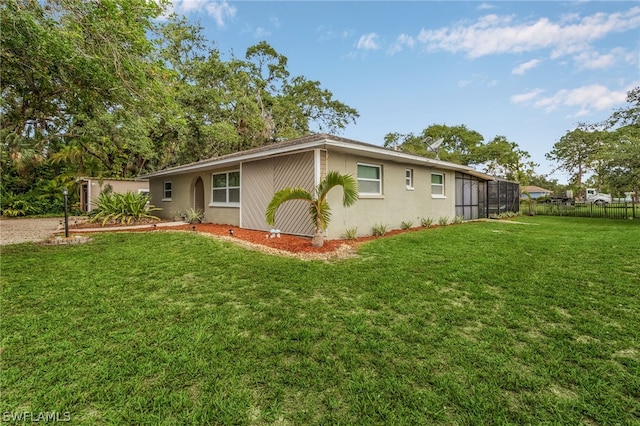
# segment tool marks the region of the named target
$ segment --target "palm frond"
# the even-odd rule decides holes
[[[294,200],[303,200],[312,203],[313,199],[313,195],[305,189],[300,187],[294,188],[285,188],[275,193],[266,210],[266,221],[270,226],[274,226],[275,222],[275,214],[277,210],[284,202]]]
[[[357,189],[357,183],[351,174],[343,175],[335,171],[330,171],[317,187],[318,199],[324,199],[332,188],[340,185],[343,189],[343,204],[346,208],[352,205],[358,200],[359,195]]]

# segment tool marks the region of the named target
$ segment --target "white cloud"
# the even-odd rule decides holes
[[[268,36],[271,35],[271,32],[261,27],[257,27],[254,32],[253,36],[256,38],[263,38]]]
[[[400,34],[397,38],[393,45],[388,49],[387,54],[393,55],[403,50],[405,46],[410,48],[414,47],[416,41],[415,38],[405,34]]]
[[[626,102],[627,92],[639,84],[637,82],[619,90],[612,90],[607,87],[600,84],[593,84],[572,89],[561,89],[551,96],[538,99],[533,104],[534,108],[542,108],[547,112],[551,112],[563,107],[578,107],[579,111],[573,116],[577,117],[589,114],[593,111],[603,111],[611,109]]]
[[[269,18],[269,22],[276,28],[278,28],[281,26],[281,22],[279,18],[275,16],[273,16]]]
[[[608,14],[598,13],[581,18],[572,15],[570,19],[565,17],[554,23],[548,18],[540,18],[534,21],[524,22],[514,22],[514,16],[486,15],[471,23],[461,22],[454,26],[431,30],[422,29],[417,38],[429,51],[465,52],[471,59],[494,54],[527,52],[545,48],[552,48],[552,57],[558,57],[583,51],[594,41],[616,32],[622,32],[640,27],[640,7],[633,7],[627,11]]]
[[[359,39],[357,43],[357,48],[367,50],[375,50],[379,48],[379,47],[376,41],[378,37],[378,35],[374,33],[370,33],[368,34],[362,35]]]
[[[478,8],[475,9],[482,10],[486,10],[495,8],[495,5],[490,4],[486,3],[483,3],[476,7]]]
[[[235,16],[237,9],[234,7],[228,4],[226,0],[219,2],[211,2],[207,5],[206,9],[208,14],[214,18],[218,27],[223,27],[227,18],[232,18]]]
[[[610,68],[619,63],[624,62],[631,64],[638,63],[638,53],[631,53],[622,48],[615,48],[606,53],[602,53],[592,50],[587,50],[574,56],[574,59],[580,68],[587,69],[603,69]]]
[[[205,11],[209,15],[213,17],[218,27],[224,27],[226,23],[227,19],[234,17],[237,11],[235,7],[230,5],[226,0],[219,1],[203,0],[173,0],[168,7],[168,12],[184,13]]]
[[[512,74],[521,75],[537,66],[541,63],[541,60],[537,59],[533,59],[531,60],[520,64],[512,70]]]
[[[521,103],[526,103],[531,101],[537,97],[542,93],[544,93],[544,89],[537,88],[528,92],[516,95],[511,96],[511,102],[516,104]]]

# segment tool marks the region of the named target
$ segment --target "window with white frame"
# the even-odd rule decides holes
[[[413,189],[413,169],[409,168],[405,170],[405,184],[407,189]]]
[[[357,175],[358,191],[360,195],[382,195],[381,174],[381,166],[377,165],[358,163],[357,168]]]
[[[170,181],[165,181],[163,184],[163,200],[170,201],[172,197],[172,182]]]
[[[431,173],[431,189],[432,197],[436,197],[443,198],[445,197],[445,184],[444,175],[439,173]]]
[[[228,206],[239,205],[240,199],[240,171],[232,171],[230,172],[220,173],[212,175],[212,192],[211,205],[223,205]]]

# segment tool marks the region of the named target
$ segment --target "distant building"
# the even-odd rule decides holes
[[[532,199],[535,199],[552,195],[553,191],[549,190],[536,186],[526,186],[522,189],[523,193],[521,196],[522,199],[527,199],[526,195],[524,195],[524,192],[528,193]]]
[[[95,208],[97,199],[100,193],[108,187],[110,187],[112,192],[117,193],[124,193],[128,192],[149,194],[149,184],[147,180],[121,179],[93,178],[84,177],[78,179],[79,189],[80,209],[85,212],[90,212]]]

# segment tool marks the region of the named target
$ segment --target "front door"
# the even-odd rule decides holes
[[[203,181],[199,176],[195,182],[194,189],[194,208],[196,211],[200,211],[204,213],[205,204],[204,197],[204,186]]]

